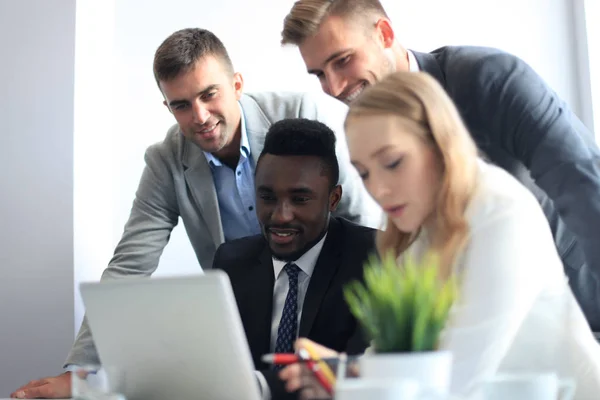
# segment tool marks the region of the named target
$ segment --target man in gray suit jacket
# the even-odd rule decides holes
[[[365,226],[378,227],[381,220],[381,210],[366,192],[358,175],[350,164],[342,128],[346,107],[322,94],[276,93],[242,94],[243,80],[239,73],[235,73],[226,49],[218,38],[210,32],[202,29],[184,29],[173,34],[164,41],[155,53],[154,73],[165,104],[178,122],[168,132],[164,141],[148,148],[145,157],[146,164],[123,235],[107,268],[101,279],[113,279],[128,276],[149,276],[154,272],[172,230],[181,218],[200,265],[211,269],[216,249],[225,241],[261,233],[255,211],[254,170],[257,159],[262,150],[265,134],[272,123],[282,119],[302,117],[321,121],[337,132],[337,153],[340,169],[340,182],[344,193],[336,215]],[[35,381],[15,391],[12,396],[22,398],[49,397],[57,398],[70,397],[70,372],[59,376]],[[85,320],[65,364],[98,364],[99,360],[88,325]]]
[[[297,45],[309,72],[316,75],[326,93],[348,104],[366,87],[392,72],[403,70],[428,72],[439,81],[456,104],[475,141],[488,160],[508,170],[533,192],[539,201],[548,219],[572,289],[593,329],[600,332],[600,153],[592,135],[565,104],[526,63],[514,56],[495,49],[476,47],[444,47],[427,54],[405,50],[396,39],[392,26],[379,0],[301,0],[296,2],[284,22],[281,43]]]

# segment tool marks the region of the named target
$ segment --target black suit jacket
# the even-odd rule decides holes
[[[299,337],[306,337],[327,347],[350,354],[362,353],[368,345],[349,310],[343,297],[343,285],[352,280],[363,280],[363,266],[369,255],[375,252],[374,243],[375,230],[357,225],[341,218],[331,218],[327,236],[311,277],[304,302],[299,329]],[[263,372],[270,387],[273,399],[296,397],[286,393],[282,383],[272,369],[261,361],[261,356],[270,353],[271,337],[273,293],[275,279],[271,251],[261,234],[224,243],[218,249],[215,255],[213,267],[224,270],[229,276],[256,369]]]
[[[479,148],[490,161],[507,170],[523,183],[538,199],[547,217],[571,287],[592,328],[600,332],[600,153],[593,136],[568,107],[531,67],[519,58],[496,49],[464,46],[460,47],[444,47],[429,53],[413,52],[421,69],[435,77],[454,101]]]

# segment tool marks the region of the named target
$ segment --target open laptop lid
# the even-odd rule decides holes
[[[119,389],[130,400],[172,399],[260,400],[260,393],[248,345],[228,276],[221,270],[210,270],[203,275],[195,276],[160,278],[128,278],[90,283],[82,283],[80,287],[87,317],[101,361],[106,366],[115,366],[125,373],[125,387]]]

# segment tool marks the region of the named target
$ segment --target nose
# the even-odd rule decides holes
[[[331,72],[326,74],[326,77],[324,81],[324,85],[323,89],[325,93],[337,98],[342,94],[346,86],[346,80],[342,77],[337,74]]]
[[[201,125],[207,122],[210,117],[210,113],[206,108],[202,102],[198,100],[193,103],[192,108],[194,122]]]
[[[378,179],[372,175],[367,182],[365,186],[367,190],[371,195],[380,205],[385,204],[385,199],[389,196],[390,192],[390,188],[382,179]]]
[[[283,224],[291,222],[294,218],[292,207],[290,206],[288,202],[282,201],[284,202],[278,202],[273,211],[271,217],[272,223],[277,224]]]

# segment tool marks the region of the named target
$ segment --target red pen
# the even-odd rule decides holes
[[[304,361],[296,354],[288,353],[276,353],[274,354],[266,354],[261,357],[262,361],[269,364],[282,365],[287,365],[296,363]]]
[[[261,359],[264,363],[278,365],[288,365],[296,363],[306,363],[306,360],[303,359],[296,354],[286,353],[275,353],[273,354],[266,354],[261,357]],[[331,358],[321,358],[318,360],[330,363],[337,363],[340,361],[339,357],[333,357]],[[351,356],[347,357],[350,361],[354,360],[357,356]]]

